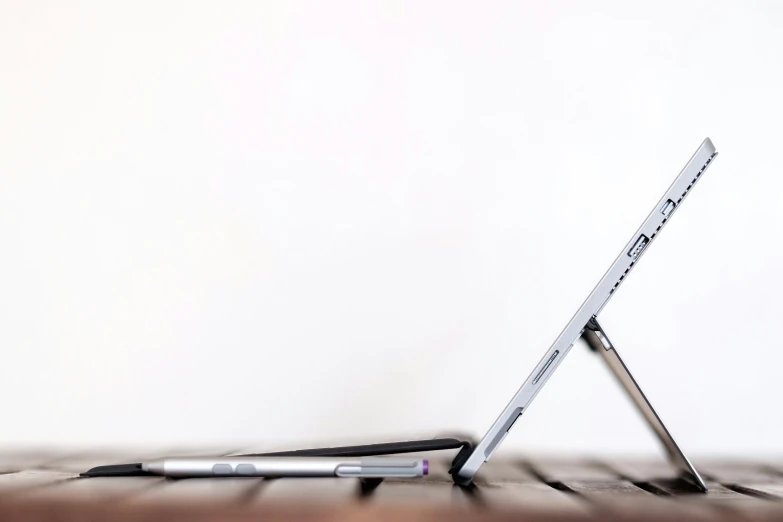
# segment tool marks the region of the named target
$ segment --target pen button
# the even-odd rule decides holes
[[[251,475],[255,474],[256,470],[255,466],[251,464],[239,464],[236,468],[236,473],[239,475]]]
[[[233,474],[233,467],[229,464],[215,464],[212,468],[213,475],[229,475]]]

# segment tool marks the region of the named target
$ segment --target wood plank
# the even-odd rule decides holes
[[[771,471],[783,477],[783,462],[779,457],[772,459],[768,459],[768,461],[764,462],[764,466]]]
[[[545,459],[526,459],[523,461],[527,468],[547,482],[592,481],[606,482],[618,479],[618,475],[612,470],[605,467],[598,463],[585,459],[558,459],[549,458]]]
[[[663,480],[665,479],[656,479],[647,482],[652,486],[661,492],[679,498],[690,500],[703,500],[707,501],[728,500],[745,500],[751,497],[732,490],[718,483],[710,481],[706,481],[709,491],[704,494],[695,489],[693,485],[679,479]]]
[[[55,457],[51,457],[37,467],[41,469],[47,469],[80,473],[96,466],[140,462],[167,457],[186,456],[223,456],[235,450],[230,447],[200,447],[179,446],[175,447],[154,447],[130,449],[107,449],[83,451],[64,453]]]
[[[619,496],[634,496],[635,498],[651,496],[651,494],[628,481],[621,480],[603,481],[567,481],[561,483],[569,490],[589,499],[599,501],[611,500]]]
[[[728,484],[742,484],[746,482],[770,483],[783,482],[783,473],[779,473],[763,464],[765,463],[733,460],[714,460],[697,461],[697,468],[702,475],[713,481]]]
[[[49,485],[75,478],[75,474],[71,473],[45,470],[26,470],[18,472],[0,474],[0,497],[9,494],[16,494],[43,486]]]
[[[699,506],[683,505],[670,499],[655,495],[635,484],[656,477],[668,477],[677,476],[678,472],[665,460],[638,460],[619,459],[611,461],[587,461],[587,466],[582,463],[578,466],[568,466],[546,469],[553,479],[559,476],[576,477],[591,477],[587,479],[568,479],[559,481],[567,488],[590,502],[599,518],[665,520],[712,520],[716,516],[713,511]],[[600,481],[595,477],[606,477]]]
[[[665,461],[639,461],[626,470],[619,466],[611,466],[602,461],[581,460],[564,460],[539,459],[530,461],[531,468],[549,482],[562,484],[564,488],[576,494],[590,504],[593,515],[602,520],[610,519],[623,520],[631,519],[642,520],[710,520],[715,517],[713,512],[692,506],[682,506],[669,500],[657,496],[635,485],[629,478],[635,478],[671,474],[672,470]],[[627,464],[627,461],[619,461],[616,463]],[[617,468],[621,468],[625,473],[620,472]]]
[[[747,482],[738,487],[747,490],[747,494],[756,494],[760,496],[764,496],[766,495],[776,499],[783,500],[783,482],[772,483],[764,482]]]
[[[595,516],[599,519],[613,518],[617,520],[653,521],[702,522],[715,522],[719,520],[732,520],[734,517],[724,518],[710,508],[689,503],[682,503],[667,497],[651,495],[646,497],[620,496],[596,504]]]
[[[664,459],[652,460],[609,460],[604,463],[609,467],[615,470],[622,476],[630,479],[660,494],[670,496],[680,510],[689,512],[689,516],[706,518],[725,517],[729,519],[741,517],[755,518],[769,509],[751,497],[737,492],[713,480],[709,480],[709,475],[703,474],[710,491],[706,495],[700,492],[693,486],[679,478],[681,471]],[[706,471],[703,462],[697,465],[697,470]],[[748,466],[742,473],[747,473],[752,466]],[[716,475],[719,468],[715,466]]]
[[[767,520],[769,516],[778,517],[783,517],[783,505],[776,502],[762,499],[730,489],[716,482],[706,481],[709,491],[705,493],[694,492],[693,486],[681,480],[655,480],[648,483],[653,487],[670,496],[680,505],[708,510],[715,516],[722,516],[731,519],[754,520]]]
[[[0,473],[10,473],[14,472],[40,468],[48,462],[55,460],[62,457],[65,452],[44,448],[20,448],[16,449],[5,449],[0,452]]]
[[[492,460],[482,466],[474,478],[473,482],[478,486],[495,485],[495,486],[506,485],[541,484],[540,479],[523,466],[521,462],[510,460]]]
[[[386,522],[406,522],[419,518],[421,510],[389,509],[372,511],[359,509],[327,510],[320,507],[276,505],[263,508],[251,509],[240,506],[201,504],[195,505],[187,503],[163,504],[149,503],[135,504],[106,501],[85,503],[69,501],[65,499],[34,501],[22,499],[0,499],[0,519],[4,522],[48,522],[57,520],[87,522],[137,522],[141,520],[148,522],[186,521],[191,522],[247,522],[270,521],[293,522],[358,522],[362,520],[382,520]]]
[[[289,504],[307,503],[321,505],[352,505],[361,501],[362,489],[360,482],[356,479],[342,478],[278,478],[264,481],[264,485],[259,495],[251,501],[253,505],[266,505],[270,503],[285,503]]]
[[[679,503],[666,496],[658,496],[647,491],[626,480],[616,480],[607,482],[597,481],[569,481],[563,485],[590,503],[593,508],[593,514],[600,520],[612,519],[619,520],[642,520],[713,521],[716,514],[711,510],[689,504]]]
[[[719,499],[730,500],[747,500],[717,482],[706,480],[710,493],[705,496],[692,485],[680,479],[681,471],[665,459],[647,460],[609,459],[604,462],[609,467],[617,471],[621,476],[630,479],[648,489],[659,494],[668,496],[672,502],[676,503],[677,509],[683,512],[687,512],[687,516],[694,519],[712,519],[723,517],[728,520],[738,517],[739,513],[716,504],[712,502]],[[697,470],[702,471],[701,466],[697,465]],[[705,474],[702,478],[709,478]]]
[[[676,479],[681,473],[677,468],[664,459],[624,459],[611,458],[607,459],[602,459],[600,463],[623,479],[633,482],[647,482],[659,479]]]
[[[478,506],[469,490],[456,485],[436,482],[424,483],[384,481],[364,500],[370,506],[421,505],[432,507],[452,507],[458,509],[470,508]]]
[[[161,485],[166,480],[161,477],[108,477],[106,478],[73,478],[18,493],[17,497],[23,496],[32,498],[36,500],[55,499],[86,502],[107,501],[116,502],[122,500],[129,499],[145,490]]]
[[[664,460],[642,460],[534,459],[526,462],[497,458],[483,466],[472,489],[455,486],[447,472],[451,458],[426,454],[414,456],[430,460],[430,474],[420,479],[393,479],[362,489],[356,479],[271,479],[237,478],[168,480],[158,477],[75,478],[76,474],[94,465],[146,460],[145,455],[122,451],[58,453],[34,450],[30,453],[9,454],[8,460],[28,469],[0,475],[0,521],[47,520],[55,518],[78,520],[166,520],[175,518],[207,522],[231,520],[356,520],[380,517],[387,521],[420,519],[478,520],[486,517],[495,520],[528,519],[543,520],[783,520],[783,476],[767,463],[747,461],[697,461],[711,489],[707,495],[695,493],[693,487],[676,478],[679,473]],[[225,449],[179,448],[156,450],[156,455],[215,455],[231,452]]]
[[[196,503],[201,504],[241,506],[252,502],[258,494],[264,481],[260,478],[244,478],[223,477],[219,478],[210,478],[166,479],[152,487],[145,489],[128,500],[132,503]]]
[[[588,505],[575,495],[564,491],[558,490],[544,483],[538,482],[530,482],[522,484],[509,484],[511,483],[479,486],[474,494],[477,498],[478,502],[483,508],[494,511],[506,511],[523,512],[526,516],[536,518],[545,516],[561,517],[574,519],[587,517],[591,511]]]
[[[73,473],[77,475],[90,469],[96,466],[125,463],[141,462],[142,455],[133,451],[111,450],[105,450],[103,451],[92,451],[68,453],[47,461],[37,468],[51,470]]]
[[[520,461],[508,459],[495,459],[483,465],[473,480],[477,487],[475,494],[480,504],[485,508],[497,511],[524,511],[528,516],[535,517],[549,515],[574,518],[587,515],[589,511],[586,505],[574,495],[554,488],[544,483],[535,475],[525,468]]]

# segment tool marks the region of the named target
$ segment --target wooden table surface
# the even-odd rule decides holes
[[[446,472],[451,454],[420,455],[430,459],[430,473],[426,478],[363,483],[356,479],[321,478],[305,479],[270,479],[236,478],[174,480],[155,477],[79,478],[79,473],[97,465],[139,461],[161,456],[117,452],[70,454],[40,450],[0,452],[0,521],[186,520],[195,521],[304,520],[382,520],[386,521],[451,520],[783,520],[783,462],[695,460],[711,490],[706,494],[695,493],[664,461],[573,459],[497,458],[484,465],[472,488],[455,487]],[[237,451],[189,452],[193,454],[229,455]]]

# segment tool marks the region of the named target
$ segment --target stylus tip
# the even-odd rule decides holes
[[[423,475],[428,475],[429,467],[429,465],[428,460],[423,460]]]

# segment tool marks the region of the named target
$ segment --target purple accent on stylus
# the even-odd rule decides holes
[[[428,475],[429,467],[429,465],[428,460],[423,460],[423,475]]]

